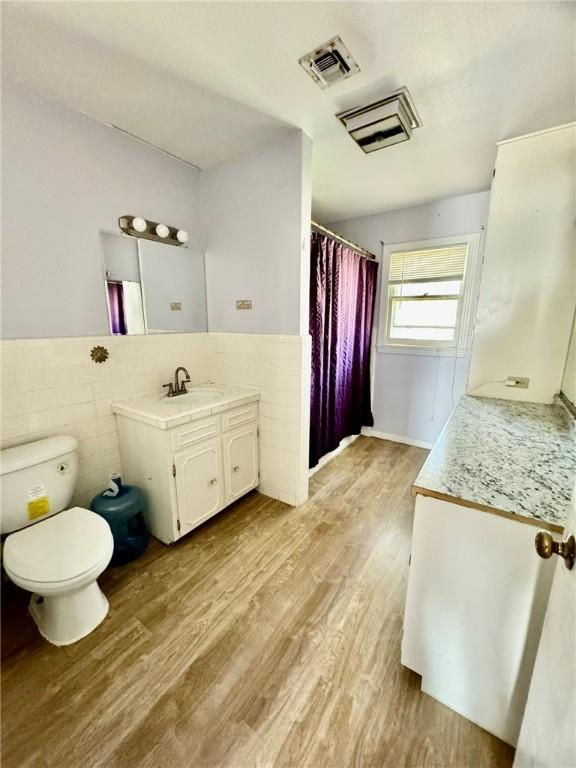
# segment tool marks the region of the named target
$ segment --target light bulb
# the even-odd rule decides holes
[[[140,233],[145,232],[147,228],[147,224],[146,220],[141,217],[133,217],[132,222],[132,229]]]
[[[164,224],[158,224],[155,229],[156,235],[162,238],[165,238],[169,236],[170,232],[169,227]]]
[[[183,230],[178,230],[176,234],[176,237],[179,242],[183,244],[187,242],[188,242],[189,238],[187,231]]]

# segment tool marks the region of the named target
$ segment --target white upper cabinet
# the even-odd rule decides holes
[[[574,211],[576,200],[576,123],[499,143],[491,195],[485,253],[473,342],[468,392],[478,395],[551,404],[554,395],[560,390],[576,303],[576,261],[574,257]],[[523,377],[530,379],[528,388],[506,387],[507,377]]]

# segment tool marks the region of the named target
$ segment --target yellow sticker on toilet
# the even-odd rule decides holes
[[[27,506],[28,515],[28,519],[32,520],[42,516],[48,514],[50,510],[49,501],[48,497],[44,496],[29,502]]]
[[[28,489],[28,498],[27,511],[29,520],[33,520],[43,516],[50,512],[50,508],[49,499],[43,484],[39,484]]]

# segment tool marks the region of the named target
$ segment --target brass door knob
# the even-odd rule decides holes
[[[568,569],[572,569],[576,558],[576,538],[571,534],[565,541],[561,542],[555,541],[549,532],[541,530],[536,534],[535,541],[535,545],[536,551],[540,557],[546,559],[550,558],[553,554],[557,554],[563,558]]]

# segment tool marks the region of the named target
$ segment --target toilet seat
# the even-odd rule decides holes
[[[36,589],[35,585],[49,584],[65,586],[81,580],[90,572],[103,570],[110,560],[113,547],[113,537],[108,523],[100,516],[86,509],[75,507],[8,536],[4,548],[4,566],[7,574],[20,582],[29,583],[31,592]]]

